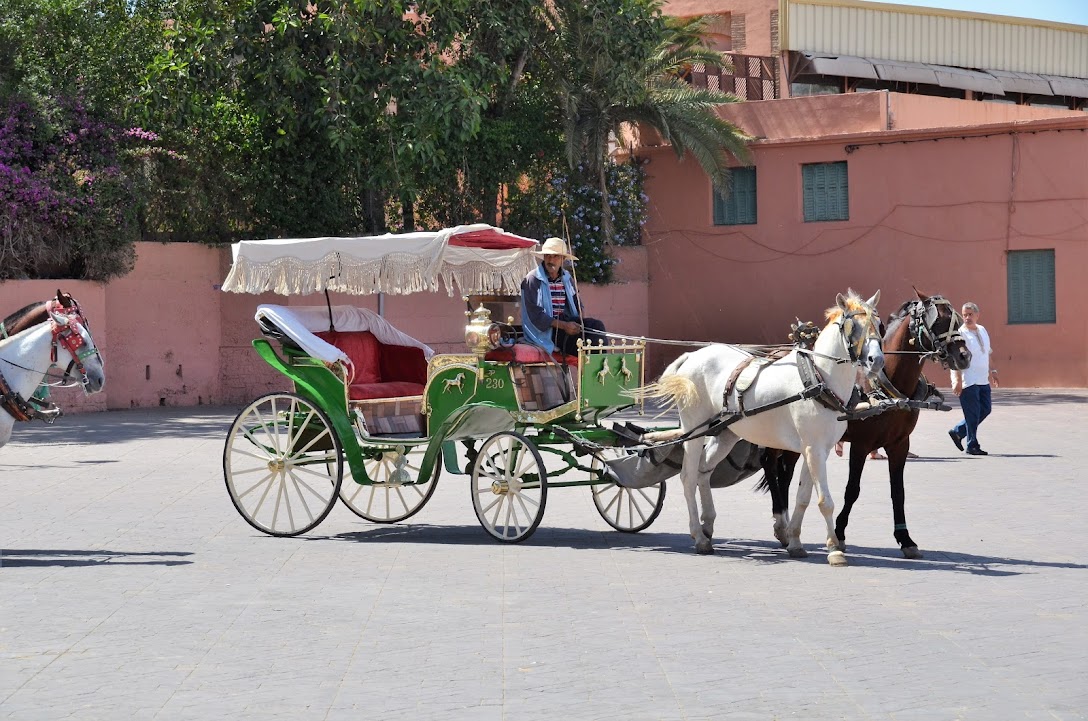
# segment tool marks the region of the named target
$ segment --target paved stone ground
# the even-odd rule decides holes
[[[1077,494],[1084,489],[1088,393],[1080,391],[1000,391],[982,438],[988,459],[957,454],[945,433],[957,414],[924,414],[908,469],[908,521],[927,559],[906,561],[895,548],[886,481],[879,462],[872,462],[850,525],[850,567],[831,569],[819,547],[822,524],[814,505],[806,518],[807,561],[790,560],[771,538],[769,501],[744,485],[715,492],[719,513],[716,556],[693,555],[677,483],[657,524],[639,535],[618,534],[597,516],[586,488],[552,492],[542,527],[529,542],[512,547],[493,543],[476,524],[464,476],[445,475],[429,506],[403,526],[371,526],[340,507],[310,536],[280,540],[254,532],[235,512],[222,484],[222,443],[234,409],[157,409],[66,417],[55,427],[23,427],[0,453],[0,718],[7,719],[596,719],[1081,719],[1088,705],[1087,527]],[[841,499],[847,463],[831,456],[832,492]]]

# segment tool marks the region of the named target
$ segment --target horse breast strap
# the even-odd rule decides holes
[[[814,394],[814,400],[830,410],[840,413],[848,412],[846,403],[831,389],[827,386],[819,370],[814,364],[812,358],[806,353],[797,353],[797,367],[800,378],[806,390],[818,389],[818,393]]]
[[[28,401],[20,394],[12,389],[0,370],[0,409],[6,411],[18,422],[25,422],[37,419],[50,424],[54,422],[61,414],[61,409],[47,402],[32,398]],[[42,409],[34,404],[43,404]]]

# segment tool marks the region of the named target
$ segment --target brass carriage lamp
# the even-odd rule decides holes
[[[490,311],[481,303],[478,308],[473,311],[465,311],[465,315],[470,319],[465,328],[465,343],[473,353],[482,357],[493,346],[489,334],[492,324]]]

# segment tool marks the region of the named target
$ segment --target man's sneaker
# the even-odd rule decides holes
[[[957,434],[955,430],[949,430],[948,434],[959,451],[964,451],[961,437]]]
[[[968,447],[966,451],[967,454],[972,455],[985,456],[989,453],[985,451],[979,447]]]

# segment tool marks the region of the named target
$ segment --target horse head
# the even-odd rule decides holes
[[[910,319],[909,329],[912,343],[924,357],[935,360],[947,369],[962,370],[967,368],[971,361],[971,353],[959,331],[963,322],[962,318],[950,301],[939,295],[926,295],[914,288],[917,299],[908,304]]]
[[[64,376],[66,380],[70,378],[74,367],[80,373],[80,380],[85,392],[89,394],[101,391],[105,381],[103,362],[89,329],[89,325],[78,303],[69,294],[63,294],[58,290],[57,298],[46,303],[53,336],[53,361],[59,365],[68,360],[67,366]]]
[[[858,366],[873,379],[884,369],[884,356],[882,348],[882,339],[879,328],[879,316],[876,309],[880,294],[879,289],[869,300],[863,300],[851,289],[846,296],[838,294],[836,298],[836,306],[828,310],[825,315],[829,322],[826,330],[833,325],[837,325],[842,344],[851,362]]]

